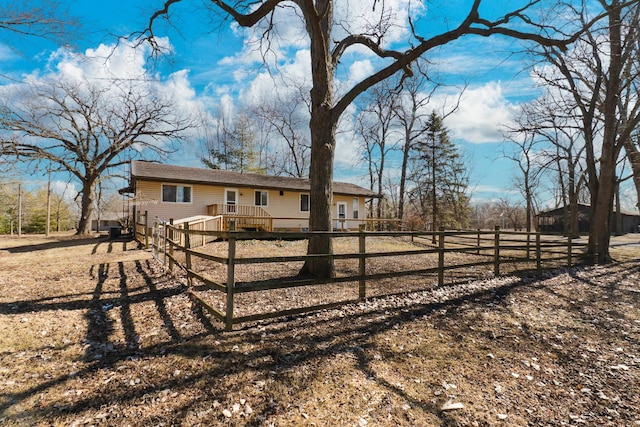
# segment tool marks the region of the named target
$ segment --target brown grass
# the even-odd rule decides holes
[[[640,262],[634,236],[618,240],[612,251],[622,262],[608,266],[584,267],[546,272],[542,278],[508,276],[362,302],[337,309],[251,324],[229,333],[190,302],[180,278],[167,277],[151,257],[132,242],[62,236],[0,238],[0,426],[79,425],[394,426],[545,426],[549,425],[640,426]],[[277,243],[253,245],[268,254],[293,248],[294,244]],[[460,409],[442,410],[446,403],[462,404]]]

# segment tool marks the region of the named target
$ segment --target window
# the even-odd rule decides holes
[[[358,198],[353,198],[353,207],[352,205],[353,217],[354,219],[358,219],[359,213],[359,202]]]
[[[187,186],[170,185],[166,185],[162,184],[162,202],[169,203],[191,203],[191,187]]]
[[[300,211],[303,212],[309,212],[309,194],[301,194],[300,197]]]
[[[268,206],[268,192],[266,191],[255,191],[255,206]]]

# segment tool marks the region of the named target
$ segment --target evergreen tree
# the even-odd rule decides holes
[[[442,226],[446,228],[463,228],[468,226],[470,210],[470,200],[466,193],[468,185],[467,171],[458,149],[449,139],[448,130],[444,127],[441,117],[433,111],[427,123],[427,130],[424,134],[424,138],[416,141],[411,159],[413,188],[409,193],[410,200],[418,211],[424,224],[430,224],[430,229],[436,231]]]
[[[206,142],[206,153],[207,157],[202,157],[201,160],[206,166],[212,169],[219,169],[230,170],[239,172],[266,173],[266,168],[261,165],[251,117],[245,114],[239,114],[235,120],[233,127],[229,127],[224,116],[221,116],[214,138]]]

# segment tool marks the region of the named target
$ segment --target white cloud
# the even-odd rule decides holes
[[[69,203],[73,203],[75,198],[78,193],[78,189],[74,183],[70,182],[55,180],[51,182],[51,189],[53,193],[63,197],[65,201]]]
[[[147,59],[150,52],[150,47],[146,45],[136,46],[130,43],[122,42],[116,45],[101,44],[96,48],[90,48],[81,53],[76,52],[63,48],[57,50],[49,57],[49,74],[60,79],[79,80],[90,80],[96,82],[103,81],[105,87],[109,86],[114,79],[138,79],[148,74],[147,66]],[[156,40],[167,49],[171,49],[167,38]]]
[[[497,82],[491,82],[479,87],[468,89],[463,93],[459,103],[459,108],[452,114],[445,119],[445,123],[454,138],[473,143],[482,143],[495,142],[503,140],[501,129],[512,122],[518,107],[507,100],[504,95],[501,84]]]
[[[81,53],[65,49],[59,49],[50,55],[45,72],[35,70],[24,78],[25,83],[46,87],[50,86],[53,91],[59,82],[82,91],[100,91],[100,98],[114,106],[123,101],[123,94],[140,94],[144,97],[156,95],[165,102],[173,104],[174,120],[194,119],[206,115],[204,103],[190,82],[189,70],[183,69],[164,76],[158,72],[151,72],[147,62],[151,47],[144,45],[138,46],[125,42],[110,45],[101,44],[94,48],[90,48]],[[2,86],[3,93],[19,93],[25,85],[14,84]],[[198,135],[193,128],[182,135],[187,140],[193,139]],[[168,39],[157,39],[167,49],[171,48]],[[153,144],[171,144],[172,141],[149,140]],[[170,118],[166,123],[167,127],[173,126]]]
[[[299,92],[300,88],[304,88],[310,86],[310,73],[309,50],[299,50],[295,54],[287,63],[278,67],[276,75],[266,70],[260,73],[241,89],[239,99],[241,103],[249,105],[256,105],[266,100],[272,99],[276,96],[285,99],[293,93]]]
[[[345,82],[353,84],[362,80],[368,76],[374,73],[374,68],[370,60],[359,60],[361,61],[356,61],[349,66],[349,74],[348,72],[349,82]]]

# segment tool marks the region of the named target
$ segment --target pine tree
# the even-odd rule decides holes
[[[231,128],[227,127],[226,122],[223,117],[220,121],[216,130],[215,137],[206,143],[207,157],[202,157],[201,160],[206,166],[212,169],[219,169],[230,170],[240,172],[247,172],[265,174],[267,169],[260,164],[259,154],[255,137],[255,131],[252,125],[251,117],[244,114],[239,114]]]
[[[425,224],[430,224],[430,229],[436,231],[442,226],[446,228],[463,228],[468,225],[470,210],[470,201],[466,193],[468,185],[468,179],[465,166],[458,149],[451,141],[439,115],[433,111],[427,123],[427,130],[424,134],[424,138],[416,142],[411,160],[413,188],[409,195],[412,202],[420,214]]]

